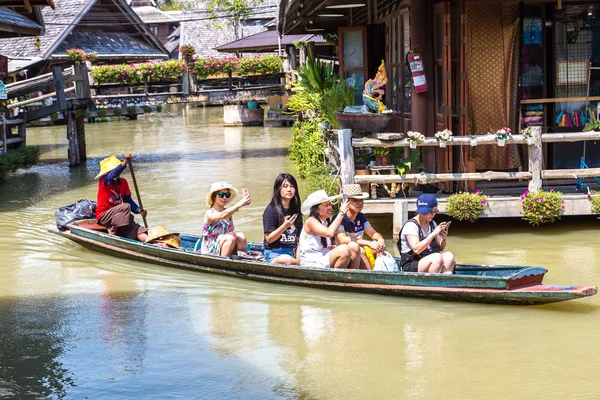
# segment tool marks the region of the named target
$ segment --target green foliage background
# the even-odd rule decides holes
[[[17,171],[19,169],[25,169],[31,167],[39,162],[40,150],[38,146],[29,146],[18,150],[8,152],[0,156],[0,182],[5,181],[10,173]]]

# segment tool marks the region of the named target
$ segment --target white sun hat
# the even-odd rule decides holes
[[[209,191],[206,197],[206,203],[209,207],[213,207],[213,202],[212,197],[213,193],[217,192],[221,190],[228,189],[231,193],[231,200],[238,194],[238,190],[231,184],[225,181],[221,181],[212,183]]]
[[[318,191],[311,193],[305,200],[302,204],[301,208],[301,212],[305,215],[310,215],[310,210],[313,206],[329,201],[333,202],[341,197],[341,195],[329,196],[325,190],[318,190]]]

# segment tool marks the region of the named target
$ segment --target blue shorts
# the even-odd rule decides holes
[[[271,249],[265,249],[264,251],[265,261],[270,263],[277,257],[281,255],[288,255],[292,257],[295,257],[296,248],[285,248],[281,247],[283,248]]]

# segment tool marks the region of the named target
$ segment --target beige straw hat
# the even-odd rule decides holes
[[[99,163],[100,165],[100,170],[99,174],[93,179],[99,179],[110,172],[111,171],[116,168],[121,164],[121,162],[118,158],[114,156],[110,156],[110,157],[104,159]]]
[[[206,197],[206,203],[209,207],[213,207],[213,202],[212,197],[213,193],[217,192],[221,190],[228,189],[231,193],[231,199],[236,198],[234,197],[238,194],[238,190],[234,186],[229,183],[224,181],[219,181],[221,182],[216,182],[212,183],[209,192]]]
[[[365,199],[369,198],[369,194],[365,192],[362,192],[362,187],[358,184],[344,184],[342,187],[342,192],[347,195],[348,198],[359,199]]]

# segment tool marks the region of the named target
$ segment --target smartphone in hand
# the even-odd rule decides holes
[[[348,199],[347,194],[343,193],[342,196],[342,198],[344,202],[348,201]]]
[[[242,194],[244,198],[248,196],[250,196],[250,190],[247,188],[242,188]]]
[[[451,226],[452,221],[448,221],[450,222],[447,222],[445,228],[446,232],[450,231],[449,230],[450,224]]]

